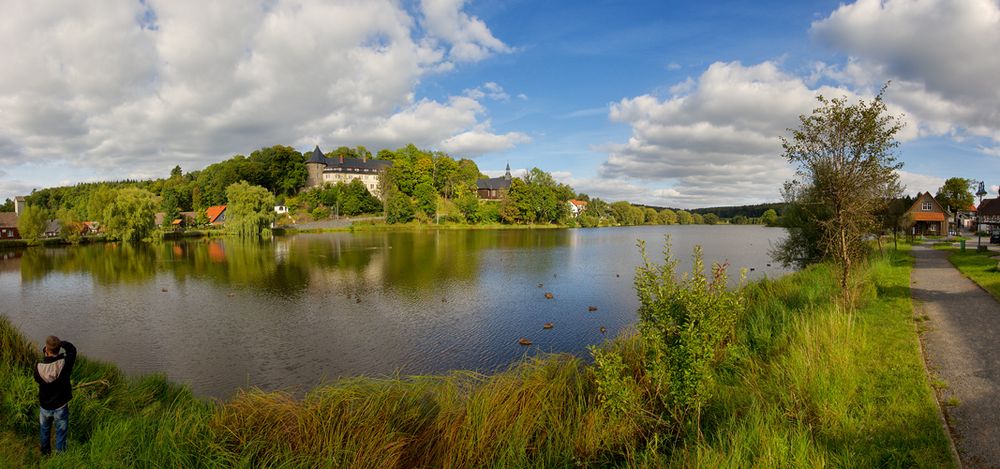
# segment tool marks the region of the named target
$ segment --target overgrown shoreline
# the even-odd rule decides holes
[[[493,376],[467,372],[391,379],[353,378],[317,388],[298,400],[287,394],[247,390],[224,402],[205,401],[158,375],[130,379],[113,365],[81,358],[73,376],[78,389],[71,404],[71,451],[41,461],[37,454],[35,385],[29,372],[37,350],[2,316],[0,324],[0,460],[49,467],[232,467],[265,466],[302,467],[511,467],[619,466],[676,467],[953,466],[944,429],[937,419],[936,404],[921,362],[908,287],[912,258],[904,252],[874,260],[853,280],[859,292],[859,308],[851,313],[838,306],[835,268],[823,263],[774,281],[755,282],[746,289],[746,312],[738,318],[726,352],[714,362],[710,398],[705,403],[697,431],[671,435],[647,406],[622,413],[601,401],[597,368],[565,353],[529,359]],[[601,348],[621,356],[621,370],[645,391],[648,347],[638,335],[628,335],[606,342]]]

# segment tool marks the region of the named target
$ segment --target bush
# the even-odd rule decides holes
[[[318,220],[327,218],[330,216],[331,212],[329,208],[324,206],[317,206],[309,213],[314,219]]]
[[[675,423],[697,428],[702,406],[709,397],[715,365],[722,356],[729,338],[733,335],[736,320],[746,308],[742,274],[740,286],[734,290],[727,290],[727,264],[713,264],[711,280],[705,276],[701,246],[694,248],[692,273],[678,279],[676,269],[677,261],[671,258],[669,237],[664,249],[664,263],[660,265],[650,263],[646,254],[644,242],[639,242],[644,264],[636,269],[635,286],[639,301],[639,331],[647,349],[646,365],[648,376],[662,409]]]

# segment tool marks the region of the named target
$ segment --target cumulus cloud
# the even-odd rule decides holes
[[[205,2],[186,0],[132,2],[97,0],[91,2],[0,2],[0,53],[5,59],[0,71],[0,165],[42,158],[119,175],[155,175],[177,163],[193,169],[236,153],[278,143],[308,146],[318,143],[327,146],[363,144],[378,148],[412,143],[432,147],[469,134],[495,143],[477,147],[484,151],[524,140],[517,133],[492,135],[481,99],[507,99],[503,88],[493,82],[482,85],[480,97],[456,96],[439,100],[420,99],[413,94],[422,77],[448,69],[453,61],[472,62],[509,49],[480,20],[464,13],[462,1],[428,1],[421,3],[421,16],[413,16],[394,0],[355,1],[281,0],[261,3],[236,0]]]
[[[488,122],[479,125],[475,128],[449,138],[441,143],[441,149],[451,154],[463,157],[474,157],[486,153],[505,150],[512,148],[518,144],[531,142],[531,138],[521,132],[512,132],[504,134],[494,134]]]
[[[901,170],[898,173],[900,178],[900,182],[904,187],[903,194],[906,195],[914,196],[918,193],[925,192],[931,192],[936,193],[937,189],[943,186],[945,179],[940,177],[927,175]]]
[[[875,86],[888,79],[894,80],[886,99],[898,104],[917,118],[921,135],[975,135],[1000,141],[1000,90],[995,83],[1000,72],[1000,4],[994,0],[860,0],[854,3],[841,6],[826,18],[813,23],[811,32],[818,40],[850,55],[848,63],[831,76],[857,86]]]
[[[451,44],[448,54],[449,59],[461,62],[478,61],[494,53],[503,53],[510,52],[511,48],[492,35],[485,23],[481,20],[462,11],[466,0],[421,0],[424,27],[433,38],[438,38]]]
[[[627,142],[610,146],[608,160],[601,166],[601,176],[612,179],[632,178],[642,181],[671,182],[672,188],[657,195],[665,205],[694,206],[702,203],[733,204],[776,200],[782,182],[792,177],[794,169],[782,158],[779,138],[798,123],[798,116],[809,112],[816,104],[816,95],[857,98],[850,90],[828,87],[810,88],[803,79],[783,72],[773,61],[750,66],[732,62],[712,64],[698,79],[688,79],[679,86],[672,87],[672,95],[663,99],[650,95],[624,99],[611,106],[610,119],[630,125],[633,133]]]

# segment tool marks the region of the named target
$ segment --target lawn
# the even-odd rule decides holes
[[[1000,256],[996,251],[979,252],[973,249],[968,249],[964,252],[952,248],[948,260],[964,275],[982,287],[1000,301],[1000,271],[998,267],[999,258],[991,256]]]

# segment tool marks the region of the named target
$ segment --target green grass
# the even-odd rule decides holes
[[[713,393],[701,417],[701,433],[676,437],[646,408],[622,416],[600,404],[593,367],[568,354],[531,358],[490,376],[461,371],[445,375],[383,379],[355,378],[317,388],[302,398],[248,389],[225,402],[206,402],[159,376],[127,378],[113,366],[81,358],[73,378],[79,387],[71,404],[71,439],[69,452],[41,460],[35,448],[36,416],[35,385],[28,372],[37,350],[0,316],[0,459],[12,465],[55,467],[652,467],[671,467],[952,466],[947,438],[939,422],[931,388],[922,368],[908,288],[910,257],[899,255],[877,261],[856,278],[861,307],[849,313],[838,306],[834,268],[823,265],[749,287],[749,307],[716,370]],[[647,395],[643,340],[628,334],[603,345],[619,354],[641,395]]]
[[[998,266],[1000,258],[990,257],[998,254],[994,251],[979,252],[972,248],[967,247],[965,252],[953,249],[948,259],[961,273],[975,282],[1000,301],[1000,270]]]
[[[948,442],[936,413],[936,404],[921,361],[908,285],[912,258],[896,254],[874,264],[863,278],[856,279],[865,304],[850,314],[828,299],[836,276],[830,266],[817,266],[778,282],[760,284],[754,289],[751,310],[720,376],[720,396],[711,410],[710,428],[702,441],[687,443],[669,459],[671,463],[687,466],[742,467],[800,467],[826,465],[854,467],[953,467]]]

